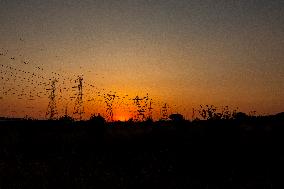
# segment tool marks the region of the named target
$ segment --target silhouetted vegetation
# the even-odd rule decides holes
[[[72,122],[74,121],[74,118],[70,117],[72,116],[65,115],[63,116],[62,116],[58,119],[59,121]]]
[[[100,115],[92,115],[88,121],[75,121],[66,115],[58,120],[42,121],[38,120],[10,119],[2,118],[0,122],[0,188],[91,188],[95,187],[104,188],[135,188],[139,187],[178,188],[266,188],[273,186],[283,186],[279,172],[282,168],[284,156],[281,150],[284,142],[283,113],[267,116],[249,116],[241,112],[237,112],[229,119],[221,117],[215,118],[214,113],[209,116],[215,119],[204,120],[186,121],[181,114],[170,114],[169,119],[154,122],[150,119],[143,122],[128,121],[108,122]]]
[[[175,122],[179,122],[184,120],[184,116],[180,114],[171,114],[169,117],[169,119]]]
[[[95,114],[91,116],[89,120],[91,122],[95,124],[98,124],[103,125],[107,122],[106,121],[99,113],[97,116]]]

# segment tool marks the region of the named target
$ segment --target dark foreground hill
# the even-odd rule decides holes
[[[283,119],[272,119],[203,121],[191,122],[182,121],[178,122],[116,123],[109,124],[85,122],[44,121],[0,121],[0,188],[144,188],[148,187],[155,188],[277,188],[283,188],[284,152],[284,125]]]

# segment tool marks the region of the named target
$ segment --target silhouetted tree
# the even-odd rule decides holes
[[[129,124],[133,124],[134,123],[134,119],[133,118],[129,118],[126,122]]]
[[[177,122],[183,121],[184,120],[184,116],[180,114],[176,113],[178,114],[171,114],[169,117],[172,121]]]
[[[239,120],[246,120],[249,116],[245,113],[241,112],[237,112],[236,114],[235,112],[234,119]]]
[[[154,122],[152,118],[150,117],[148,117],[143,123],[148,126],[153,124]]]
[[[284,120],[284,112],[280,112],[282,113],[279,113],[275,115],[276,119],[280,120]]]
[[[63,117],[62,115],[59,119],[59,121],[72,122],[74,121],[74,118],[70,117],[72,116],[65,115]]]
[[[91,116],[89,120],[92,124],[93,123],[100,125],[104,125],[106,122],[105,118],[103,117],[99,114],[97,116],[95,114],[91,115]]]

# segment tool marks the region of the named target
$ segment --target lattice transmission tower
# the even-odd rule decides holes
[[[48,119],[52,120],[56,119],[56,115],[58,114],[57,110],[56,101],[56,93],[55,95],[56,89],[56,82],[59,82],[55,79],[51,81],[51,88],[46,89],[47,91],[51,91],[49,96],[48,99],[49,97],[49,102],[46,114],[46,117],[48,117]]]
[[[84,112],[83,99],[83,77],[81,76],[77,76],[79,77],[75,80],[76,81],[74,82],[79,84],[75,87],[79,90],[78,91],[75,103],[74,110],[73,114],[77,114],[79,116],[79,120],[81,121],[84,113],[86,112]]]
[[[148,119],[153,119],[153,109],[152,105],[153,105],[152,99],[151,98],[149,103],[148,110]]]
[[[108,94],[104,95],[104,99],[106,104],[106,106],[107,120],[112,122],[114,121],[113,116],[113,105],[114,101],[117,96],[114,94]]]
[[[168,120],[169,115],[168,117],[168,111],[169,107],[167,103],[165,103],[162,107],[161,114],[162,116],[162,120]]]

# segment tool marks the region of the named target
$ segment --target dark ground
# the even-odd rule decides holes
[[[99,125],[95,123],[83,122],[78,123],[53,121],[0,121],[0,188],[95,188],[144,188],[148,187],[155,188],[202,188],[206,189],[221,188],[284,188],[284,121],[280,119],[260,119],[258,120],[230,120],[187,122],[174,123],[170,122],[135,124],[118,123],[106,126]]]

